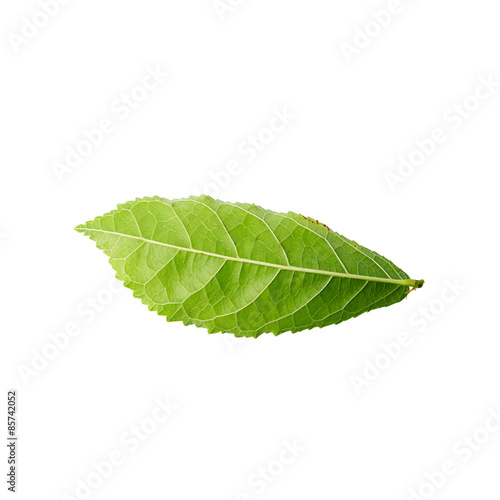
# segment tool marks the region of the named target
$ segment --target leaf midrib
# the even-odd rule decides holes
[[[188,248],[156,241],[142,237],[111,231],[89,228],[84,226],[75,228],[78,231],[90,231],[108,234],[135,239],[141,241],[184,251],[209,256],[220,259],[275,268],[276,269],[315,274],[344,278],[392,284],[403,286],[416,286],[418,280],[406,279],[407,280],[377,277],[360,275],[348,273],[343,273],[316,269],[312,269],[253,260],[240,257],[232,257],[199,250],[192,248]]]

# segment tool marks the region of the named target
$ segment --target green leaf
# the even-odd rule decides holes
[[[263,333],[280,334],[336,324],[376,308],[388,306],[404,299],[410,288],[421,288],[424,280],[412,280],[389,260],[332,231],[318,221],[293,213],[276,213],[251,204],[222,202],[206,196],[177,200],[170,200],[158,197],[140,199],[121,205],[115,210],[75,228],[91,238],[106,254],[119,279],[151,310],[171,320],[206,328],[210,333],[229,332],[239,337],[256,337]]]

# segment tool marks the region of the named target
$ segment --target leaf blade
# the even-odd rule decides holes
[[[393,304],[406,296],[409,286],[421,287],[421,280],[412,280],[389,260],[332,231],[318,222],[291,212],[280,214],[253,205],[224,203],[205,196],[169,201],[158,197],[140,199],[121,205],[115,210],[75,228],[90,237],[109,257],[118,277],[151,309],[171,320],[206,328],[210,333],[229,332],[239,336],[258,336],[263,333],[281,334],[285,331],[297,331],[341,322],[375,308]]]

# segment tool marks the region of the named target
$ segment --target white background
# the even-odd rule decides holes
[[[25,28],[41,8],[34,0],[18,0],[1,4],[1,217],[0,221],[2,368],[2,412],[5,416],[7,388],[18,389],[19,460],[18,499],[84,498],[75,486],[93,475],[93,462],[103,462],[114,452],[123,453],[123,461],[88,498],[162,498],[219,500],[333,498],[379,500],[417,498],[463,499],[499,497],[500,432],[489,415],[499,411],[498,244],[499,86],[480,102],[473,98],[481,78],[500,82],[498,4],[492,1],[404,1],[385,27],[369,23],[370,37],[365,41],[359,31],[390,2],[246,0],[219,15],[210,0],[172,1],[69,1],[42,28]],[[326,329],[240,340],[169,322],[149,312],[128,290],[112,293],[105,290],[116,285],[106,257],[72,227],[136,197],[156,195],[178,198],[213,188],[220,199],[255,203],[277,211],[291,210],[313,217],[387,257],[425,285],[402,302]],[[386,172],[398,173],[399,155],[410,156],[417,140],[430,138],[435,128],[443,129],[447,139],[391,190]],[[53,166],[107,117],[115,126],[81,163],[58,179]],[[120,436],[154,415],[157,397],[167,397],[178,407],[133,453]],[[268,126],[276,109],[295,116],[253,159],[241,152],[246,140]],[[52,342],[48,334],[61,333],[68,323],[76,323],[81,332],[30,377],[21,374]],[[170,72],[147,96],[134,88],[143,81],[148,67]],[[143,100],[126,118],[115,102],[132,91]],[[410,340],[389,359],[382,348],[406,332]],[[434,474],[441,488],[425,482],[446,461],[453,463],[453,475]],[[470,117],[458,119],[453,107],[467,99]],[[237,161],[240,172],[229,179],[222,172],[229,161]],[[294,460],[284,453],[284,440],[301,448]],[[107,303],[92,318],[88,312],[92,298]],[[255,475],[271,467],[270,482],[255,483]],[[6,472],[7,448],[1,447],[2,478]],[[349,62],[344,50],[356,41],[358,45]]]

